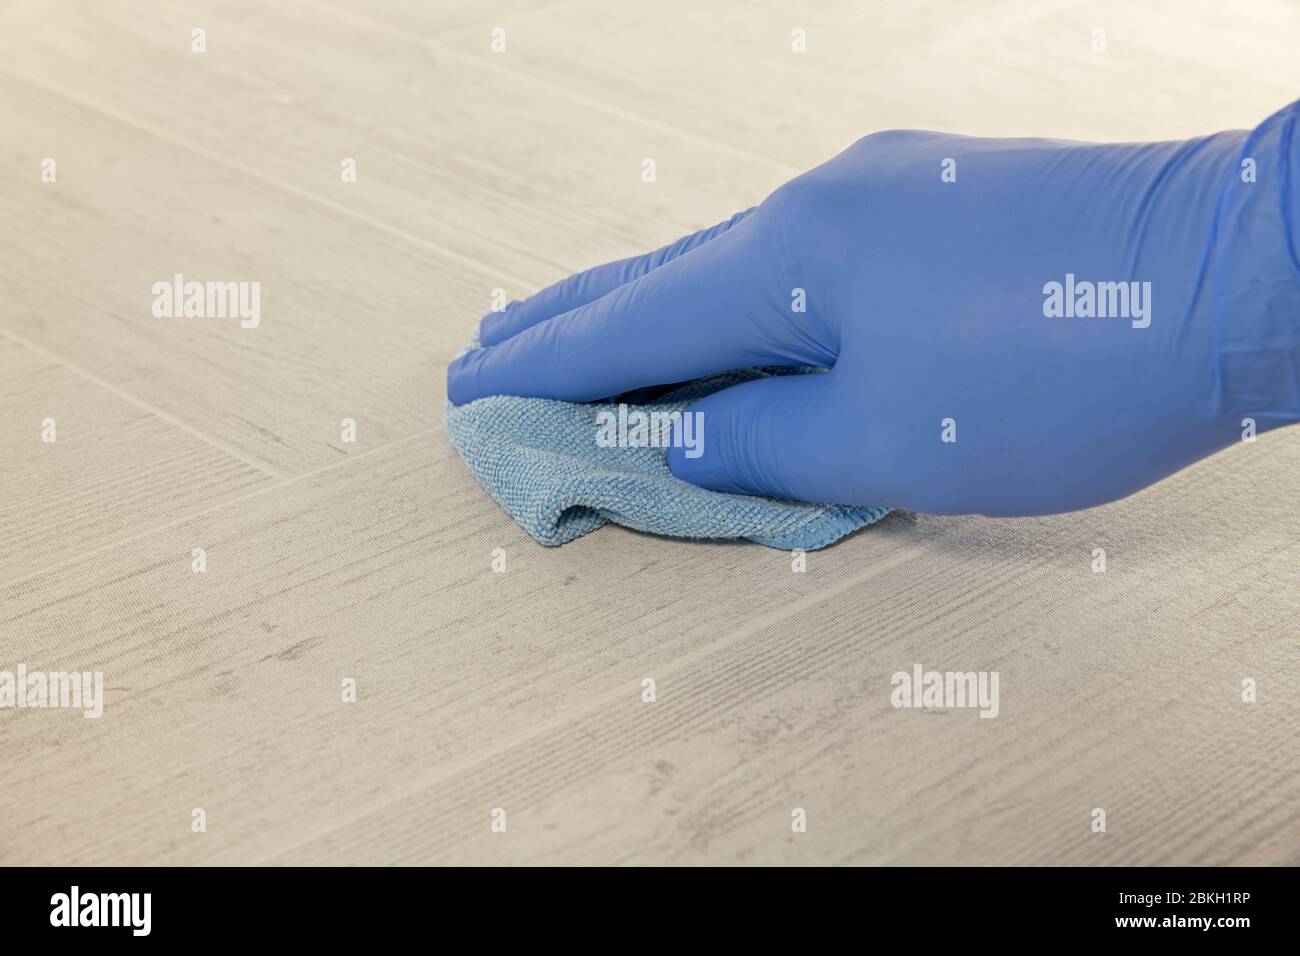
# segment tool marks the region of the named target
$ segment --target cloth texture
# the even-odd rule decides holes
[[[709,539],[747,539],[776,549],[821,549],[888,514],[888,507],[814,504],[710,491],[676,478],[669,470],[664,447],[603,447],[596,441],[602,411],[617,417],[620,402],[631,412],[685,413],[690,403],[721,389],[770,375],[812,373],[820,370],[772,368],[727,372],[668,389],[644,389],[604,403],[574,403],[547,399],[495,396],[446,407],[445,428],[454,447],[485,490],[541,545],[558,547],[611,521],[639,531],[680,538]]]

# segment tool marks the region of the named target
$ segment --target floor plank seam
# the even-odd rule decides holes
[[[173,414],[141,398],[50,350],[6,328],[0,328],[0,335],[89,381],[102,389],[198,439],[263,474],[278,480],[283,480],[290,476],[266,462],[250,457],[237,448],[218,438],[208,434]]]
[[[261,485],[241,495],[223,500],[205,508],[150,525],[128,535],[64,558],[36,570],[0,583],[0,591],[117,547],[143,538],[155,532],[206,516],[225,508],[296,484],[410,442],[436,434],[443,426],[439,423],[433,426],[338,460],[329,462],[306,471]]]
[[[393,791],[393,797],[363,806],[341,821],[335,821],[305,837],[256,858],[252,865],[266,864],[307,844],[344,828],[435,785],[492,760],[496,755],[558,730],[578,719],[628,695],[627,687],[618,686],[590,698],[581,705],[517,733],[471,757],[455,762],[449,767],[424,777],[416,784]],[[665,665],[658,673],[668,676],[797,614],[812,608],[865,581],[922,555],[930,550],[928,543],[912,546],[858,574],[821,589],[801,599],[786,604],[781,610],[728,633]],[[226,852],[235,855],[242,849],[237,847]]]
[[[534,288],[537,283],[499,269],[488,270],[480,261],[439,243],[424,238],[338,203],[321,195],[279,180],[253,167],[246,166],[167,134],[151,126],[98,104],[49,86],[38,80],[0,67],[0,75],[78,108],[95,114],[109,121],[141,132],[174,148],[182,150],[244,177],[258,181],[277,190],[408,243],[420,249],[454,261],[496,281],[505,280],[522,288]]]
[[[396,28],[365,15],[326,4],[325,9],[335,19],[352,21],[363,24],[376,31],[426,49],[451,55],[508,76],[514,80],[523,80],[556,92],[570,99],[609,114],[710,149],[721,152],[752,162],[762,162],[786,175],[798,175],[804,171],[774,158],[682,128],[673,126],[658,120],[582,93],[562,84],[540,77],[509,65],[488,61],[448,44],[437,35],[425,35]]]
[[[523,80],[558,92],[573,100],[584,104],[616,117],[634,122],[659,132],[673,136],[702,147],[750,162],[761,162],[789,177],[800,175],[804,170],[768,156],[709,137],[681,127],[674,126],[582,93],[552,81],[543,79],[513,66],[487,61],[435,40],[422,40],[421,45],[482,65],[485,61],[492,64],[490,68],[519,80]]]

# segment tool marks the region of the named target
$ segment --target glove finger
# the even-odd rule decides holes
[[[479,334],[480,343],[485,346],[495,345],[543,321],[585,305],[671,261],[724,233],[753,212],[752,208],[738,213],[720,223],[683,237],[654,251],[604,264],[573,275],[544,289],[527,299],[511,302],[502,312],[490,312],[480,321]]]
[[[727,232],[589,304],[534,326],[494,346],[469,352],[452,363],[448,370],[448,396],[456,405],[492,394],[524,395],[572,401],[591,401],[640,387],[683,381],[729,369],[759,365],[832,365],[836,358],[831,346],[808,334],[789,316],[789,300],[764,244],[744,227]]]

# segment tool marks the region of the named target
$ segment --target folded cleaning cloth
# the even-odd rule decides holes
[[[584,404],[498,395],[446,408],[445,426],[453,446],[488,493],[540,544],[558,547],[611,521],[641,531],[682,538],[725,539],[743,538],[778,549],[820,549],[888,514],[889,508],[825,505],[715,492],[682,481],[669,472],[665,447],[603,447],[597,441],[602,411],[617,418],[621,401],[628,412],[684,413],[689,404],[715,391],[768,375],[821,371],[800,369],[750,369],[699,379],[663,393],[645,389],[612,402]]]

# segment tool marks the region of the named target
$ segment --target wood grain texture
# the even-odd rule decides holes
[[[458,30],[479,29],[486,43],[491,30],[499,26],[508,27],[514,18],[532,12],[547,13],[582,0],[447,0],[434,4],[419,0],[394,0],[381,4],[359,4],[354,0],[322,0],[323,4],[339,14],[352,17],[360,15],[386,25],[392,29],[419,36],[430,37]]]
[[[493,55],[475,27],[436,38],[437,46],[466,50],[493,66],[562,83],[595,99],[623,106],[730,151],[767,156],[797,172],[821,162],[867,133],[887,128],[924,128],[976,135],[1026,135],[1106,141],[1175,138],[1252,125],[1294,99],[1300,73],[1293,52],[1300,44],[1295,5],[1279,0],[1252,4],[1249,16],[1214,2],[1148,4],[1063,2],[1027,5],[1016,0],[976,4],[942,2],[863,4],[855,18],[772,4],[762,9],[738,0],[674,6],[669,13],[655,0],[611,5],[585,4],[533,11],[512,18],[510,53]],[[792,30],[806,30],[807,53],[792,52]],[[1093,29],[1105,30],[1105,52],[1093,53]]]
[[[1300,772],[1288,734],[1296,727],[1298,693],[1295,578],[1300,522],[1285,501],[1233,502],[1222,493],[1246,471],[1264,487],[1300,465],[1300,441],[1280,434],[1252,451],[1249,463],[1221,455],[1125,502],[1077,515],[1011,522],[922,518],[896,521],[852,539],[852,546],[902,539],[925,549],[919,556],[864,564],[862,574],[830,583],[812,607],[796,602],[770,619],[750,618],[710,644],[655,671],[659,700],[643,704],[633,683],[611,700],[598,700],[559,729],[529,737],[278,857],[276,862],[463,862],[1203,864],[1294,863],[1300,843]],[[919,662],[932,669],[999,671],[1003,710],[994,721],[967,711],[903,711],[889,706],[890,675]],[[506,835],[490,832],[488,813],[495,806],[514,810]],[[1241,702],[1241,679],[1255,674],[1261,683],[1260,703]],[[807,834],[792,834],[789,815],[796,806],[810,814]],[[1092,834],[1090,813],[1098,806],[1108,811],[1108,832]],[[1092,572],[1092,547],[1108,547],[1108,572]]]
[[[682,545],[610,528],[554,552],[536,547],[477,491],[439,435],[411,440],[166,529],[5,592],[4,630],[17,660],[104,670],[110,693],[104,720],[21,712],[8,724],[8,745],[29,758],[15,765],[7,798],[36,791],[56,759],[62,785],[93,800],[2,805],[11,859],[47,862],[443,862],[447,861],[728,862],[1283,862],[1295,851],[1297,774],[1288,732],[1296,723],[1294,574],[1300,526],[1285,501],[1234,502],[1222,492],[1244,476],[1262,487],[1285,480],[1300,460],[1300,442],[1283,433],[1203,463],[1129,501],[1077,515],[1015,522],[894,516],[791,574],[788,555],[745,546]],[[917,661],[934,668],[1000,671],[1005,695],[998,720],[891,709],[887,675]],[[827,830],[790,843],[789,809],[812,803]],[[1099,805],[1130,828],[1089,843],[1088,813]],[[487,831],[490,809],[514,811],[508,840]],[[203,806],[214,826],[204,835],[187,833],[190,809]],[[196,543],[209,549],[208,574],[191,573],[187,554]],[[1240,703],[1240,678],[1260,679],[1261,703]],[[1092,573],[1092,546],[1108,547],[1109,571]],[[340,678],[357,679],[360,702],[342,703]],[[660,700],[641,703],[641,679],[655,677]],[[96,608],[92,628],[67,626],[85,606]],[[507,551],[506,573],[489,570],[495,547]],[[1253,809],[1249,825],[1230,808],[1243,800]]]
[[[0,277],[15,290],[0,319],[1,325],[202,430],[275,475],[291,474],[426,428],[441,418],[440,378],[465,334],[466,318],[486,310],[493,278],[318,206],[61,99],[0,76],[0,106],[21,150],[6,163],[5,175],[15,184],[0,214],[0,222],[17,240],[0,265]],[[152,286],[179,273],[192,280],[260,282],[261,320],[257,328],[241,328],[239,317],[154,317]],[[58,182],[44,185],[39,178],[41,157],[58,159]],[[341,420],[347,416],[358,422],[355,445],[341,441]]]
[[[4,592],[6,644],[16,661],[103,671],[110,691],[104,720],[19,712],[8,723],[9,745],[28,755],[57,754],[65,785],[114,799],[69,802],[65,817],[46,804],[0,804],[9,826],[8,852],[44,861],[247,860],[312,836],[324,823],[362,813],[424,778],[475,762],[502,739],[530,735],[604,695],[637,692],[646,673],[713,640],[739,620],[812,604],[826,587],[920,554],[912,540],[860,537],[870,561],[828,563],[796,576],[785,553],[727,544],[682,545],[609,527],[557,552],[534,545],[475,485],[439,433],[406,441],[154,533]],[[11,801],[38,788],[49,769],[38,759],[15,769],[6,795]],[[197,840],[186,840],[190,806],[219,807],[223,824]],[[207,574],[191,573],[188,554],[196,545],[208,549]],[[356,678],[361,701],[343,704],[340,680]],[[68,626],[86,606],[95,608],[93,626]],[[490,570],[494,548],[506,549],[507,572]]]
[[[239,495],[271,480],[265,473],[160,417],[153,410],[96,384],[62,364],[0,333],[0,484],[0,583],[99,547],[131,533]]]
[[[599,260],[634,253],[720,219],[874,128],[923,125],[967,132],[1147,139],[1249,124],[1295,95],[1300,10],[1263,0],[1247,16],[1210,4],[864,2],[415,2],[196,0],[175,4],[0,1],[0,183],[0,450],[0,665],[104,671],[108,697],[98,721],[68,711],[0,710],[0,863],[905,863],[1300,864],[1298,612],[1300,434],[1293,428],[1223,452],[1124,502],[1067,516],[1010,521],[895,514],[792,570],[790,555],[749,544],[683,544],[608,527],[555,551],[537,547],[474,483],[440,432],[443,369],[499,286],[513,296]],[[263,326],[152,317],[150,285],[179,270],[194,278],[262,281]],[[1000,672],[1000,717],[891,708],[888,676],[912,666]],[[38,442],[46,414],[60,422],[56,447]],[[42,158],[58,157],[58,185],[39,181]],[[508,52],[490,53],[489,29],[507,28]],[[192,27],[208,29],[209,52],[189,52]],[[809,53],[791,53],[790,30],[808,28]],[[341,417],[358,419],[358,442],[340,442]],[[1089,832],[1092,808],[1107,809],[1108,833]],[[344,156],[358,158],[358,182],[340,182]],[[1242,678],[1259,681],[1259,701],[1241,702]],[[1107,29],[1107,53],[1090,52],[1093,27]],[[808,833],[790,832],[794,807],[808,811]],[[657,159],[657,182],[639,180],[644,157]],[[208,571],[191,571],[192,548],[207,549]],[[508,811],[507,833],[489,829],[496,807]],[[207,833],[190,832],[196,807],[208,812]],[[342,679],[357,680],[358,702],[342,701]]]
[[[18,6],[5,17],[9,30],[0,36],[1,69],[222,163],[242,176],[257,178],[401,237],[447,261],[492,276],[465,320],[486,312],[492,287],[520,297],[586,266],[646,251],[721,220],[759,201],[790,174],[768,160],[701,151],[695,139],[607,105],[585,102],[568,91],[477,62],[471,51],[487,44],[486,32],[435,49],[413,30],[398,30],[368,16],[369,6],[338,7],[297,0],[277,4],[208,2],[161,6],[141,0],[87,8],[73,0]],[[197,24],[209,30],[209,53],[190,53],[189,32]],[[654,185],[641,182],[641,161],[654,156],[661,173]],[[339,165],[346,156],[357,161],[357,182],[343,184]],[[121,71],[121,60],[150,64],[146,70]],[[450,316],[459,303],[447,302],[434,304]]]

